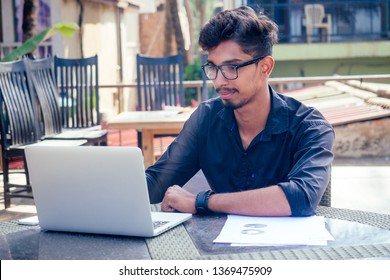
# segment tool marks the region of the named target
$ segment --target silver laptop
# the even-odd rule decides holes
[[[46,230],[121,235],[147,237],[155,236],[191,218],[192,214],[176,213],[152,212],[150,206],[142,153],[138,147],[109,147],[95,146],[59,147],[32,145],[26,147],[25,152],[39,223],[42,230]]]

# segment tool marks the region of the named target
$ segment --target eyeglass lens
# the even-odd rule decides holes
[[[258,61],[264,58],[265,56],[254,57],[253,59],[238,65],[231,65],[229,64],[217,66],[212,64],[206,64],[202,66],[202,68],[205,74],[208,79],[212,80],[216,79],[218,72],[219,69],[225,78],[229,80],[233,80],[238,78],[238,68],[244,67],[257,62]]]
[[[218,69],[221,71],[223,76],[227,79],[235,79],[237,78],[237,74],[236,67],[233,65],[224,65],[217,67],[219,66],[211,65],[205,65],[204,68],[205,73],[208,79],[215,79],[217,76]]]

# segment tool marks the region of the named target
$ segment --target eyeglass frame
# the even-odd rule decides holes
[[[211,64],[208,62],[202,65],[201,67],[206,77],[210,80],[214,80],[216,79],[218,75],[218,71],[220,71],[222,73],[223,77],[227,79],[228,80],[236,80],[238,77],[238,69],[252,64],[256,63],[261,60],[265,58],[267,56],[260,56],[252,59],[243,63],[235,65],[236,64],[223,64],[218,66],[213,64]],[[222,67],[225,67],[223,66],[226,66],[235,67],[236,77],[232,79],[225,76],[224,72],[222,71]],[[207,66],[214,66],[216,70],[216,73],[214,78],[213,79],[209,78],[205,70],[206,65]]]

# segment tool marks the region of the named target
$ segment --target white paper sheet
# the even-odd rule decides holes
[[[216,243],[230,243],[235,246],[270,246],[293,245],[326,245],[328,240],[334,240],[333,236],[329,233],[325,227],[325,222],[324,217],[320,216],[300,217],[253,217],[234,215],[228,215],[227,220],[219,235],[214,241]]]
[[[37,216],[31,216],[33,217],[23,218],[18,220],[18,224],[23,225],[39,225],[39,221]]]

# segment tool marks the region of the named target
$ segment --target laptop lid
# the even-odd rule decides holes
[[[26,147],[25,152],[40,227],[44,230],[48,230],[123,235],[148,237],[156,235],[190,218],[192,214],[176,213],[152,213],[158,215],[162,215],[165,223],[158,233],[154,230],[144,167],[142,152],[138,147],[111,147],[95,146],[61,147],[31,145]]]

